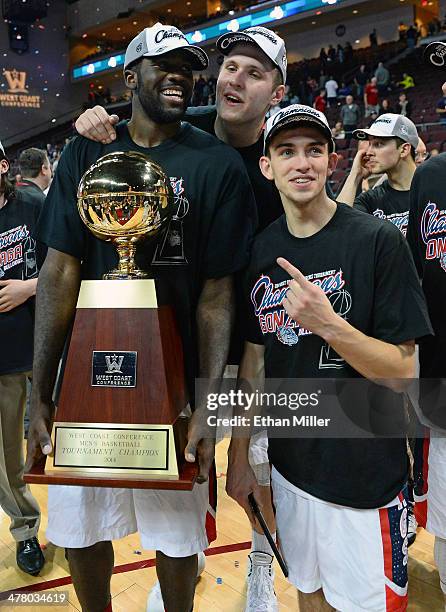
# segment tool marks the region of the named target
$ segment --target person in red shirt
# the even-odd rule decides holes
[[[326,93],[326,89],[321,89],[319,94],[315,99],[313,107],[324,114],[327,104]]]
[[[364,97],[365,113],[365,117],[367,117],[373,113],[377,113],[378,115],[380,109],[378,99],[378,95],[377,80],[374,76],[367,85],[365,89]]]

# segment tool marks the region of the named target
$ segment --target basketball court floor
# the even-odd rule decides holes
[[[194,612],[240,612],[244,610],[246,593],[245,586],[246,564],[249,551],[251,530],[244,512],[225,494],[226,454],[229,441],[225,440],[217,446],[216,453],[219,495],[217,516],[218,538],[206,553],[206,568],[197,585]],[[17,568],[15,561],[15,545],[9,534],[9,518],[0,510],[0,611],[72,612],[81,610],[73,588],[63,550],[47,542],[45,536],[47,491],[44,485],[33,486],[33,492],[41,505],[42,519],[40,542],[45,548],[46,565],[38,577],[27,576]],[[148,593],[156,580],[154,564],[154,551],[141,551],[138,534],[114,542],[115,556],[115,572],[111,582],[114,612],[145,612]],[[433,558],[433,537],[423,530],[419,530],[416,542],[409,550],[409,611],[414,612],[444,612],[444,605],[438,577]],[[8,598],[13,593],[21,593],[32,591],[37,598],[52,591],[67,592],[69,604],[62,606],[39,604],[14,606]],[[277,565],[275,585],[281,612],[298,611],[295,589],[286,581]]]

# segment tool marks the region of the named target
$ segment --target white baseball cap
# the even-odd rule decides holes
[[[353,137],[359,140],[366,140],[371,136],[386,138],[398,137],[405,142],[407,142],[416,149],[418,145],[419,139],[418,133],[415,125],[411,120],[404,116],[392,113],[386,113],[379,116],[368,129],[357,129],[353,131]]]
[[[242,43],[252,43],[259,47],[275,65],[280,70],[284,84],[286,80],[287,61],[285,44],[282,38],[271,30],[260,26],[255,26],[239,32],[229,32],[219,37],[216,43],[217,48],[223,55],[227,55],[235,44]]]
[[[272,136],[285,126],[291,124],[297,124],[301,123],[312,124],[320,130],[327,138],[330,152],[335,151],[335,145],[329,125],[326,116],[321,112],[311,107],[305,105],[295,104],[287,107],[275,114],[267,120],[264,132],[264,155],[266,153],[269,142]]]
[[[153,57],[162,55],[178,49],[184,50],[185,55],[189,56],[193,70],[203,70],[207,68],[209,63],[208,56],[201,48],[189,44],[184,34],[176,27],[162,24],[158,22],[151,27],[146,28],[137,35],[129,44],[126,50],[124,64],[124,69],[133,62],[144,57]]]

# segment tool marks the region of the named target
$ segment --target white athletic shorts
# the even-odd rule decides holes
[[[434,535],[446,540],[446,438],[432,436],[417,440],[417,444],[422,444],[422,450],[416,454],[415,469],[415,480],[416,484],[414,493],[415,505],[415,513],[418,524]]]
[[[206,526],[214,517],[206,515],[213,512],[209,506],[210,488],[213,484],[210,477],[209,483],[196,484],[191,491],[125,489],[70,486],[48,486],[48,525],[46,533],[48,540],[61,547],[72,548],[84,548],[101,541],[109,541],[121,538],[138,531],[140,535],[142,547],[146,549],[158,550],[171,557],[180,557],[189,556],[205,550],[208,546]]]
[[[312,593],[322,588],[325,598],[330,605],[341,612],[403,612],[407,607],[407,590],[408,586],[407,567],[408,556],[407,541],[407,505],[402,493],[385,507],[378,509],[354,509],[326,502],[312,496],[296,487],[288,481],[272,467],[273,500],[276,510],[277,531],[281,549],[289,569],[289,581],[304,593]]]
[[[259,465],[269,463],[268,452],[268,439],[266,430],[263,430],[253,435],[250,441],[249,454],[249,461],[251,465]]]

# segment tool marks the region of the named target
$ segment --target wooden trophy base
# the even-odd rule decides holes
[[[86,281],[82,283],[52,434],[54,453],[40,462],[23,479],[29,483],[107,487],[192,490],[198,471],[197,463],[188,464],[184,459],[188,421],[182,414],[187,404],[183,368],[183,355],[181,342],[172,308],[157,305],[154,280],[122,280],[118,281]]]
[[[159,489],[192,490],[198,473],[198,467],[197,463],[182,463],[178,466],[179,474],[179,478],[174,480],[168,479],[167,480],[159,479],[153,480],[135,476],[128,476],[124,481],[119,476],[92,474],[87,475],[75,472],[57,472],[49,473],[45,471],[45,467],[47,458],[43,458],[41,462],[35,465],[24,477],[25,482],[32,484],[63,485],[101,487],[146,489]]]

